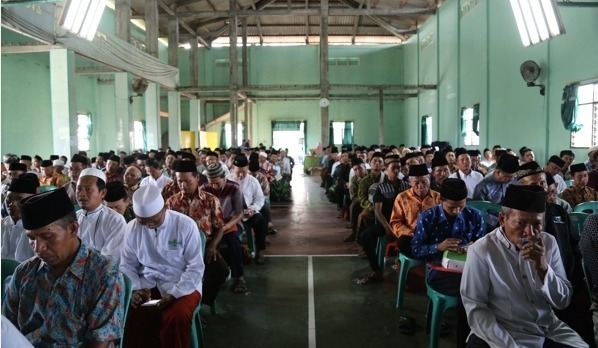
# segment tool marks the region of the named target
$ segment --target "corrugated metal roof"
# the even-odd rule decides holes
[[[428,0],[329,0],[329,11],[355,10],[350,14],[330,15],[328,19],[329,43],[345,42],[350,45],[354,34],[356,43],[396,44],[409,37],[433,12],[438,3],[444,1]],[[266,43],[305,42],[306,24],[309,23],[309,35],[320,36],[320,0],[237,0],[237,10],[253,12],[238,19],[247,18],[247,35],[251,37],[260,37]],[[229,2],[222,0],[159,0],[163,4],[170,6],[177,3],[177,11],[181,14],[178,19],[186,25],[179,29],[182,44],[189,40],[189,27],[205,40],[217,44],[224,41],[228,42]],[[143,18],[145,11],[145,0],[131,0],[132,15]],[[160,36],[167,36],[169,15],[160,6]],[[354,14],[358,10],[378,11],[374,14]],[[413,10],[432,10],[425,13],[413,14]],[[254,9],[261,11],[265,15],[255,15]],[[241,19],[237,35],[241,36]],[[310,39],[309,42],[319,42],[319,38]],[[279,15],[280,11],[288,11],[284,15]],[[406,29],[413,32],[403,34]],[[307,9],[311,15],[305,15]],[[273,15],[272,10],[279,11]],[[358,24],[356,32],[354,26]]]

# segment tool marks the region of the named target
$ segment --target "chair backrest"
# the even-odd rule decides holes
[[[571,187],[573,184],[573,180],[566,180],[565,183],[567,187]]]
[[[1,259],[1,270],[0,268],[1,276],[1,295],[0,295],[2,299],[4,298],[6,286],[5,282],[8,277],[13,275],[15,270],[20,263],[17,261],[9,259]]]
[[[591,201],[587,202],[581,203],[574,207],[574,211],[576,212],[589,213],[589,214],[598,212],[598,201]]]
[[[120,340],[120,347],[122,348],[123,347],[124,335],[124,327],[126,322],[128,310],[129,308],[133,290],[132,289],[132,285],[131,281],[125,274],[121,272],[122,275],[124,280],[125,286],[124,310],[123,324],[123,328],[122,335],[123,335]]]
[[[484,234],[488,232],[486,229],[489,222],[489,214],[496,218],[502,210],[502,206],[488,201],[469,201],[465,204],[469,207],[479,210],[482,214],[482,221],[484,228]]]
[[[40,187],[40,191],[41,193],[50,191],[55,190],[59,187],[52,185],[43,185],[41,186]]]
[[[590,215],[582,212],[572,212],[570,213],[569,214],[570,220],[573,227],[578,236],[581,236],[583,233],[583,229],[585,220]]]

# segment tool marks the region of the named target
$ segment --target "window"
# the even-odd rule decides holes
[[[479,146],[479,104],[475,104],[474,106],[470,107],[463,107],[461,110],[461,135],[465,146]]]
[[[77,146],[79,151],[90,151],[90,142],[92,131],[92,127],[91,114],[77,114]]]
[[[592,146],[598,145],[598,82],[590,84],[582,85],[578,86],[577,97],[578,104],[577,108],[576,123],[580,125],[581,129],[576,132],[571,132],[571,148],[588,148]]]
[[[330,122],[330,129],[329,140],[330,144],[339,145],[353,145],[353,135],[354,125],[352,121],[342,121],[338,122]]]
[[[421,126],[421,144],[430,144],[432,141],[432,117],[428,115],[422,117]]]
[[[226,148],[233,147],[238,147],[242,145],[244,128],[243,123],[238,123],[237,126],[237,144],[236,146],[232,145],[232,140],[231,125],[230,123],[226,123],[224,127],[225,136]]]
[[[146,151],[147,151],[147,145],[145,129],[145,123],[142,121],[134,121],[134,148],[139,150]]]

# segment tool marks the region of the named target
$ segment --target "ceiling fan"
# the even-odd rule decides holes
[[[543,97],[545,94],[545,85],[541,84],[536,84],[535,82],[539,77],[541,72],[541,68],[539,66],[536,62],[531,60],[527,60],[521,64],[520,71],[522,77],[526,82],[528,87],[540,87],[540,93]]]

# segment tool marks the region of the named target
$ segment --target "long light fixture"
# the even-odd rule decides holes
[[[557,4],[555,0],[510,0],[516,22],[523,45],[527,47],[560,35],[565,33],[565,31]]]
[[[61,27],[73,33],[90,41],[94,38],[106,4],[106,0],[67,0],[61,17],[60,24]]]

